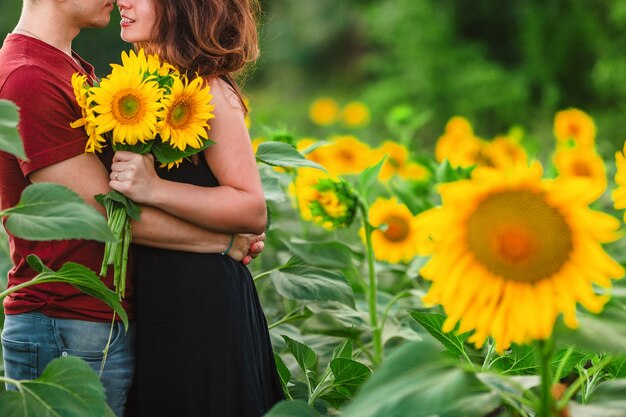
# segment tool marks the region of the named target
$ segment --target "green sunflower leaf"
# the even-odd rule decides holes
[[[20,238],[37,241],[46,240],[79,239],[89,239],[103,242],[116,240],[110,230],[105,217],[73,191],[68,188],[58,184],[48,183],[36,183],[25,188],[17,205],[4,211],[0,212],[0,216],[7,216],[5,226],[7,231]]]
[[[17,106],[13,103],[11,101],[0,99],[0,150],[5,151],[14,155],[23,160],[27,160],[24,148],[17,128],[19,120],[19,116]]]
[[[271,275],[272,282],[277,292],[288,299],[299,300],[322,301],[336,301],[354,308],[354,294],[351,287],[345,279],[340,273],[322,269],[306,266],[293,266],[274,271]]]
[[[293,168],[308,167],[320,169],[326,172],[326,169],[321,165],[313,161],[308,160],[301,154],[293,146],[286,143],[278,142],[265,142],[260,144],[255,155],[258,162],[264,163],[273,166]]]
[[[115,311],[122,321],[127,329],[128,327],[128,320],[126,312],[122,306],[118,294],[108,288],[94,272],[85,266],[71,262],[65,263],[57,272],[47,267],[40,258],[32,254],[27,257],[28,264],[38,273],[26,286],[52,282],[62,282],[70,284],[87,294],[99,299],[110,307]],[[12,287],[2,294],[7,295],[13,291]]]
[[[285,335],[282,336],[286,343],[289,350],[294,357],[304,375],[313,383],[316,382],[318,359],[314,351],[308,346]]]
[[[443,324],[446,319],[446,316],[440,313],[425,311],[413,311],[409,314],[416,320],[436,339],[444,345],[449,351],[458,356],[464,355],[465,350],[464,346],[465,340],[469,337],[470,333],[457,334],[456,331],[446,333],[442,331]]]
[[[40,378],[32,381],[20,381],[21,391],[6,391],[0,394],[0,415],[4,417],[47,417],[51,416],[60,417],[102,417],[105,412],[105,397],[104,390],[97,375],[86,362],[79,358],[68,356],[55,359],[47,366]]]
[[[305,401],[301,400],[295,400],[291,401],[282,401],[275,405],[268,413],[263,416],[267,417],[320,417],[320,415],[315,409],[308,405]]]

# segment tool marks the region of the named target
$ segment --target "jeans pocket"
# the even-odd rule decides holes
[[[38,378],[38,348],[37,344],[29,342],[17,341],[6,339],[3,334],[1,340],[3,353],[5,376],[12,379],[21,380],[32,380]],[[7,389],[16,389],[16,387],[7,384]]]

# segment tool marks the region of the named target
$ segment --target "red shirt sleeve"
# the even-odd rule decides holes
[[[49,166],[78,155],[84,152],[87,137],[83,128],[72,128],[69,124],[82,117],[81,109],[76,102],[72,90],[65,86],[56,85],[55,81],[41,67],[25,65],[15,70],[7,79],[4,85],[3,94],[4,98],[13,101],[20,109],[19,132],[23,140],[25,151],[29,161],[20,161],[21,168],[25,176],[38,169]]]

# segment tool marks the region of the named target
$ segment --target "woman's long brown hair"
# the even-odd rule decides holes
[[[163,60],[175,66],[181,71],[193,75],[197,74],[206,78],[222,78],[235,90],[245,110],[240,88],[234,78],[244,73],[249,63],[255,62],[259,54],[257,28],[257,17],[260,11],[258,0],[154,0],[156,14],[156,23],[150,44],[137,44],[149,53],[156,53]]]

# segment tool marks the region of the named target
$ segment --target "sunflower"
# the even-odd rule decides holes
[[[164,142],[168,142],[183,152],[189,146],[198,150],[208,138],[207,132],[209,128],[208,120],[214,117],[212,113],[214,106],[210,103],[212,98],[209,85],[204,85],[205,81],[202,77],[197,77],[189,83],[185,77],[175,77],[170,93],[163,97],[163,105],[165,109],[165,115],[163,124],[159,133]]]
[[[588,181],[588,186],[597,191],[597,197],[603,194],[606,189],[607,185],[606,171],[603,159],[592,150],[581,148],[574,148],[570,149],[562,149],[557,151],[553,157],[554,163],[561,177],[577,177]]]
[[[381,169],[379,176],[380,180],[387,181],[392,177],[396,175],[405,179],[419,181],[424,181],[430,178],[430,171],[424,166],[418,163],[411,161],[409,157],[409,152],[406,147],[392,141],[385,141],[374,151],[375,159],[381,160],[383,156],[388,156]]]
[[[483,145],[483,141],[475,136],[471,125],[467,119],[459,116],[455,116],[449,120],[446,125],[444,133],[438,138],[435,148],[435,155],[438,162],[442,162],[446,159],[454,167],[468,167],[477,164],[481,149]]]
[[[116,64],[111,64],[113,72],[130,69],[138,69],[142,74],[164,76],[172,74],[178,76],[179,72],[175,67],[168,63],[161,61],[157,55],[146,55],[143,49],[141,49],[137,54],[132,50],[127,54],[125,50],[121,54],[122,65]]]
[[[102,135],[97,133],[96,128],[95,116],[89,102],[90,89],[91,87],[87,82],[87,76],[77,73],[73,73],[71,80],[76,100],[81,109],[82,117],[69,125],[73,128],[83,127],[88,136],[88,139],[85,148],[86,153],[102,152],[102,148],[106,146],[106,140]]]
[[[585,148],[589,148],[594,146],[596,131],[596,127],[593,119],[587,113],[578,109],[573,108],[560,111],[555,115],[554,126],[554,134],[557,140],[561,143],[565,143],[572,139],[576,145]]]
[[[525,149],[516,141],[510,137],[506,136],[499,136],[488,142],[484,142],[478,157],[478,165],[492,167],[502,169],[506,169],[513,164],[517,164],[528,165],[528,158]]]
[[[626,208],[626,160],[625,156],[626,152],[626,143],[625,141],[623,150],[616,152],[615,156],[616,160],[616,167],[615,182],[617,187],[612,192],[612,198],[614,202],[614,208],[620,210]],[[624,215],[624,221],[626,221],[626,212]]]
[[[316,155],[320,160],[324,161],[326,167],[331,175],[358,174],[368,167],[374,164],[376,155],[366,143],[362,142],[356,137],[352,135],[339,135],[331,138],[328,144],[320,147],[316,149]]]
[[[372,232],[372,246],[376,259],[391,263],[408,262],[418,254],[419,249],[423,247],[423,241],[425,237],[417,223],[417,219],[404,204],[400,204],[396,198],[387,199],[379,197],[371,206],[369,210],[369,223],[377,229]],[[362,238],[365,238],[363,227],[360,232]]]
[[[160,116],[162,92],[156,82],[151,77],[144,79],[138,67],[130,67],[125,70],[120,70],[113,72],[107,77],[103,79],[99,86],[91,89],[91,99],[94,105],[93,110],[97,115],[95,122],[98,126],[97,133],[101,134],[112,131],[112,142],[132,145],[154,139],[158,128],[158,120]]]
[[[594,285],[606,288],[611,287],[611,278],[620,278],[624,273],[623,268],[605,253],[601,244],[617,239],[618,220],[604,213],[591,210],[588,206],[596,197],[577,179],[542,180],[542,167],[536,163],[528,167],[513,167],[508,172],[487,168],[476,168],[471,179],[440,185],[442,205],[418,215],[418,223],[426,228],[434,242],[431,258],[420,273],[433,284],[424,298],[425,302],[443,305],[448,317],[443,326],[444,331],[449,332],[460,322],[459,332],[475,331],[470,340],[479,348],[488,336],[494,336],[500,353],[512,343],[523,344],[536,339],[544,339],[550,336],[557,316],[562,313],[567,327],[576,328],[576,303],[595,313],[600,312],[608,296],[594,293]]]
[[[364,127],[369,123],[371,116],[369,109],[364,103],[357,101],[352,101],[345,105],[341,112],[341,119],[344,124],[349,127]]]
[[[295,202],[303,219],[317,224],[329,230],[348,226],[354,218],[357,208],[355,196],[347,182],[332,178],[322,171],[314,168],[300,168],[294,184],[290,186],[289,191],[295,198]]]
[[[329,126],[336,122],[340,111],[338,103],[333,99],[329,97],[323,97],[314,101],[309,108],[309,118],[316,124],[322,126]]]

